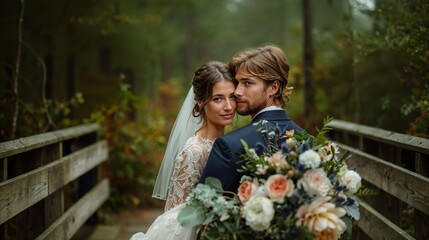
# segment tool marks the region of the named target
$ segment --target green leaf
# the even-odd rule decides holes
[[[214,177],[207,177],[205,181],[205,184],[219,192],[223,192],[222,185],[219,179],[218,179]]]
[[[351,239],[352,233],[352,222],[349,218],[345,217],[342,218],[342,219],[346,225],[346,239]]]
[[[186,205],[180,212],[178,216],[178,221],[181,226],[186,227],[194,227],[202,224],[205,220],[205,213],[203,207],[199,205]]]

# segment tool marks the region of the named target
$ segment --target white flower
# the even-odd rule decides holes
[[[265,175],[268,169],[268,166],[267,165],[257,164],[256,163],[256,168],[257,168],[255,172],[258,175]]]
[[[314,150],[310,149],[299,155],[299,163],[303,165],[305,166],[303,167],[314,169],[318,167],[319,167],[321,160],[320,155],[315,152]]]
[[[256,152],[255,149],[251,148],[253,149],[249,149],[248,152],[251,154],[252,158],[256,160],[260,158],[259,157]]]
[[[286,141],[286,145],[290,148],[292,148],[296,146],[296,141],[292,138],[288,138]]]
[[[339,180],[340,184],[346,186],[350,193],[354,193],[360,188],[361,184],[361,176],[356,172],[352,170],[348,170]]]
[[[255,195],[257,195],[267,197],[268,195],[266,187],[263,185],[261,185],[261,187],[260,185],[256,191]]]
[[[247,201],[244,205],[243,210],[243,216],[246,221],[246,225],[250,226],[253,230],[258,231],[262,231],[268,229],[273,218],[275,213],[272,201],[265,197],[257,195],[255,195]]]
[[[342,165],[341,165],[339,170],[337,174],[337,177],[340,178],[345,175],[345,174],[348,170],[348,167],[346,163],[344,162],[343,161]]]

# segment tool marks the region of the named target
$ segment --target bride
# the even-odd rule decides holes
[[[146,233],[135,233],[130,240],[156,239],[196,239],[198,231],[194,228],[184,228],[177,222],[177,216],[186,203],[186,198],[191,189],[196,185],[204,168],[214,141],[218,137],[223,135],[225,126],[232,123],[236,106],[234,94],[235,86],[234,79],[224,63],[212,61],[202,65],[196,70],[192,82],[192,86],[184,102],[171,132],[164,157],[154,188],[153,197],[166,200],[164,213],[155,220]]]

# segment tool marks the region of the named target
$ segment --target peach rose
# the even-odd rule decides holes
[[[276,174],[271,176],[266,180],[265,185],[267,192],[268,195],[273,202],[282,203],[283,203],[286,196],[289,197],[292,195],[294,188],[295,187],[293,182],[284,175],[278,174]]]
[[[238,194],[237,194],[239,198],[243,203],[247,201],[250,197],[254,195],[258,188],[258,185],[252,182],[248,181],[244,181],[239,187],[238,190]]]
[[[296,214],[297,219],[296,226],[300,227],[301,226],[307,227],[312,233],[316,235],[314,239],[339,239],[341,235],[345,232],[346,228],[347,228],[341,217],[345,215],[346,211],[342,208],[336,208],[334,204],[328,201],[332,198],[328,197],[322,197],[318,198],[310,204],[305,204],[301,206],[298,210]]]

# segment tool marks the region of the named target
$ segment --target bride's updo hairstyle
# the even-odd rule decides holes
[[[236,85],[236,83],[233,76],[230,72],[226,64],[218,61],[211,61],[206,63],[201,66],[195,71],[194,76],[192,82],[193,89],[195,96],[195,101],[197,102],[194,107],[192,113],[195,118],[200,116],[205,120],[204,107],[211,99],[213,92],[213,88],[216,83],[223,80],[230,81]]]

